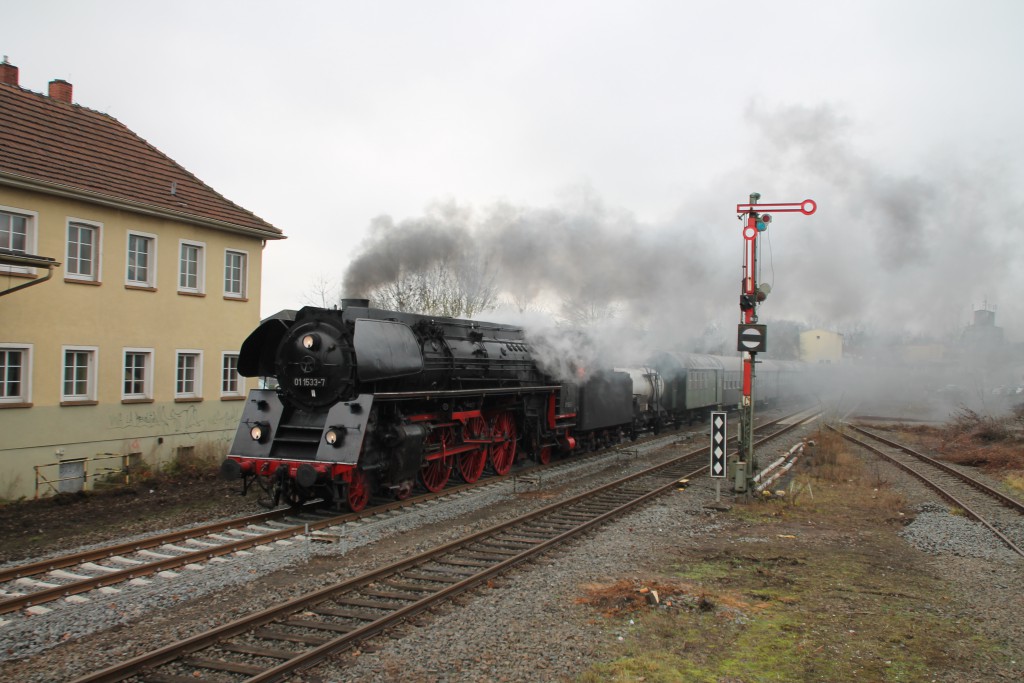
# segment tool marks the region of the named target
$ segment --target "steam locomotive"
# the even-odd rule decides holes
[[[222,475],[227,479],[241,479],[244,495],[254,482],[267,493],[270,505],[297,504],[317,498],[338,509],[362,510],[375,494],[406,498],[417,483],[429,491],[441,491],[455,472],[466,483],[478,480],[487,469],[500,476],[508,473],[519,457],[547,464],[554,454],[604,446],[646,429],[657,429],[704,417],[708,409],[720,406],[727,387],[722,359],[663,353],[646,367],[578,371],[575,377],[559,379],[542,367],[521,327],[373,309],[366,300],[346,300],[340,309],[307,308],[282,312],[265,320],[242,344],[238,367],[240,375],[276,380],[276,387],[251,390]]]

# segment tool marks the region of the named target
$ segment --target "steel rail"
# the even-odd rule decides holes
[[[982,492],[998,500],[1003,504],[1019,513],[1024,514],[1024,503],[1013,498],[1003,493],[959,470],[945,463],[897,442],[893,441],[857,425],[849,424],[846,425],[858,432],[928,463],[959,479]]]
[[[282,680],[293,672],[303,670],[317,664],[336,652],[344,649],[353,643],[378,634],[387,628],[452,597],[480,585],[488,579],[537,556],[582,534],[623,515],[653,498],[675,489],[680,477],[692,477],[707,469],[707,465],[687,474],[680,473],[671,477],[669,482],[619,506],[610,509],[570,529],[538,543],[519,554],[497,563],[463,580],[350,633],[341,636],[249,679],[250,683],[268,683]],[[472,541],[461,545],[471,545]],[[586,497],[592,499],[594,494]]]
[[[387,565],[335,585],[325,587],[221,626],[77,679],[73,683],[104,683],[118,681],[176,660],[274,622],[282,621],[314,605],[333,599],[343,602],[339,594],[366,587],[501,534],[518,529],[525,537],[539,532],[524,532],[521,527],[570,511],[569,515],[547,525],[556,530],[571,523],[571,527],[537,541],[521,552],[494,563],[441,589],[365,624],[299,653],[278,665],[258,673],[241,670],[257,668],[239,663],[236,673],[251,673],[250,683],[261,683],[280,680],[296,670],[309,668],[334,653],[350,647],[353,643],[377,634],[398,622],[420,613],[439,602],[477,586],[493,576],[536,556],[677,487],[682,469],[692,460],[706,454],[710,447],[703,447],[560,502],[549,505],[422,553]],[[570,512],[572,508],[583,505],[591,509],[601,504],[600,497],[605,494],[610,495],[651,476],[663,481],[638,492],[622,491],[631,498],[623,502],[616,502],[595,513],[587,511]],[[807,416],[760,440],[758,445],[778,437],[813,418]],[[202,668],[205,662],[213,667],[235,665],[211,660],[198,660],[185,663]],[[691,478],[705,472],[710,466],[706,464],[683,476]],[[782,418],[760,427],[774,426],[786,418]],[[323,621],[325,626],[343,627]],[[430,589],[424,584],[423,593]]]
[[[505,477],[487,477],[476,482],[450,485],[438,492],[426,492],[403,500],[383,502],[361,512],[328,516],[317,520],[296,522],[281,530],[257,534],[234,541],[219,541],[213,546],[123,569],[119,569],[18,595],[12,595],[0,599],[0,615],[138,578],[227,555],[257,546],[285,540],[314,531],[374,516],[504,481]],[[129,553],[156,548],[185,540],[198,539],[211,534],[283,518],[296,512],[289,509],[281,509],[160,535],[9,568],[0,572],[0,583],[8,582]],[[517,472],[514,476],[523,476],[572,463],[598,455],[598,453],[547,464],[537,464]],[[314,505],[308,505],[302,510],[311,511]],[[92,574],[96,569],[82,569]],[[652,437],[649,441],[668,437]]]
[[[0,583],[31,576],[88,562],[105,559],[111,557],[203,536],[253,524],[258,524],[285,516],[289,510],[274,510],[245,517],[193,527],[189,529],[118,544],[16,566],[0,569]]]
[[[496,482],[493,478],[474,484],[461,484],[436,493],[427,493],[401,501],[391,501],[359,513],[346,513],[307,522],[299,522],[277,531],[256,534],[234,541],[219,542],[213,546],[115,571],[105,571],[99,575],[27,593],[0,599],[0,614],[6,613],[138,578],[227,555],[254,547],[288,539],[314,531],[377,515]],[[95,559],[103,559],[129,552],[159,547],[175,542],[169,538],[181,539],[180,531],[140,541],[138,545],[130,543],[113,546],[124,551],[102,555],[103,549],[79,554],[89,556],[99,554]],[[60,566],[48,566],[37,570],[34,575],[91,561],[91,559],[81,560],[77,554],[66,558],[55,558],[54,565],[59,562]],[[277,512],[277,517],[285,517],[289,513],[288,509],[242,518],[248,520]],[[226,529],[241,528],[240,520],[233,520]],[[49,564],[43,561],[26,567],[36,567]],[[183,537],[189,539],[204,536],[200,534]],[[23,568],[17,567],[9,571],[14,572]],[[23,574],[8,580],[28,576]]]
[[[883,458],[919,480],[933,490],[946,501],[960,509],[969,517],[987,528],[1014,552],[1024,557],[1024,551],[1014,543],[980,514],[951,492],[916,469],[870,444],[840,430],[831,424],[827,426],[844,438],[858,445]],[[932,459],[925,456],[923,462],[930,465]],[[912,451],[906,454],[916,458],[920,455]],[[874,438],[873,434],[861,431],[867,436]],[[902,451],[906,450],[897,446],[891,446]],[[889,445],[883,438],[878,440]],[[937,468],[944,472],[944,468]],[[962,482],[972,486],[969,482]]]

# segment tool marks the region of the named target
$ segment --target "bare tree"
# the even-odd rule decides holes
[[[613,319],[619,314],[619,307],[615,302],[582,298],[567,297],[563,299],[559,313],[559,320],[568,325],[576,327],[584,327],[594,323]]]
[[[471,259],[464,259],[457,276],[458,286],[463,302],[463,314],[469,318],[476,313],[493,308],[497,302],[498,289],[495,283],[496,279],[496,270],[492,267],[490,259],[482,258]]]
[[[340,300],[339,292],[340,288],[337,281],[331,278],[327,275],[321,272],[313,276],[311,284],[308,290],[301,295],[301,302],[303,305],[314,306],[324,308],[329,308],[337,304]]]
[[[546,313],[548,312],[545,307],[536,303],[533,298],[525,295],[520,292],[514,293],[506,293],[502,300],[503,305],[515,310],[521,314],[531,311],[536,311]]]
[[[494,275],[485,259],[464,257],[456,260],[446,258],[412,272],[402,272],[389,282],[376,286],[367,293],[375,306],[394,310],[452,317],[468,317],[494,307],[498,294]]]

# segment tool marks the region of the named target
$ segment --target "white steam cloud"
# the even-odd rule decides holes
[[[742,259],[741,226],[731,208],[756,189],[767,203],[816,199],[819,209],[812,217],[779,214],[761,243],[759,280],[773,284],[773,292],[760,310],[761,320],[786,319],[840,330],[867,329],[888,335],[952,336],[970,320],[971,309],[985,301],[999,306],[997,320],[1012,341],[1023,333],[1021,287],[1024,283],[1024,234],[1015,223],[1023,207],[1006,166],[936,156],[916,163],[922,170],[912,175],[891,171],[856,151],[850,140],[853,126],[828,106],[749,110],[747,118],[756,136],[750,158],[759,160],[756,178],[743,171],[707,180],[707,186],[694,189],[673,218],[656,223],[639,221],[627,211],[611,209],[589,191],[573,206],[538,208],[503,203],[481,208],[440,202],[422,216],[396,222],[385,216],[374,221],[371,235],[344,275],[344,295],[358,297],[406,272],[447,259],[486,263],[497,287],[519,311],[568,307],[581,315],[615,312],[597,328],[606,345],[639,358],[652,348],[682,348],[711,329],[731,340],[737,317]],[[508,313],[486,312],[481,317],[498,320]]]

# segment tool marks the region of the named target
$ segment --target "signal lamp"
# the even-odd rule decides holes
[[[327,444],[334,447],[339,447],[342,443],[344,439],[345,429],[344,427],[332,427],[324,434],[324,439]]]
[[[302,338],[301,342],[303,347],[308,350],[314,350],[317,346],[317,337],[311,334],[307,334]]]

